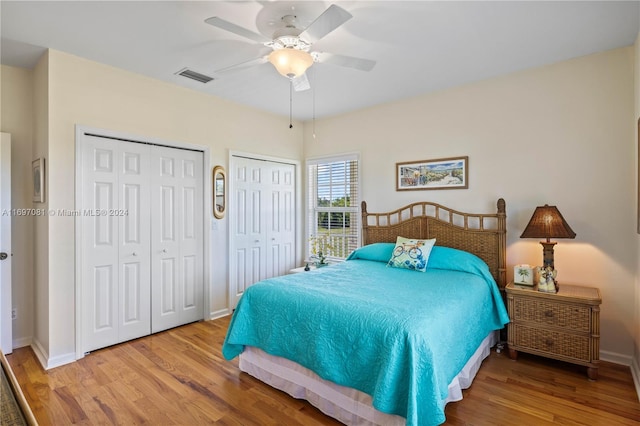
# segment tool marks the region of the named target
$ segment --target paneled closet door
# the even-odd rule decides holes
[[[234,308],[243,292],[252,284],[266,277],[266,236],[265,215],[268,209],[263,201],[269,197],[263,192],[266,185],[264,181],[268,162],[239,157],[235,157],[234,162],[234,169],[230,175],[233,180],[233,203],[228,210],[228,214],[233,216],[231,223],[231,243],[233,248],[230,254],[230,290],[232,295],[231,308]]]
[[[150,247],[151,243],[149,222],[151,217],[150,202],[150,162],[149,158],[150,146],[132,143],[122,143],[119,181],[119,211],[114,212],[118,221],[120,238],[119,239],[119,340],[123,341],[133,339],[150,333],[150,329],[151,267]]]
[[[83,157],[83,177],[82,188],[84,204],[80,216],[82,223],[82,256],[83,350],[88,351],[149,334],[151,322],[149,308],[150,284],[149,230],[147,225],[149,221],[149,196],[149,146],[86,135],[84,140]]]
[[[266,239],[268,248],[266,254],[266,278],[283,275],[296,266],[295,260],[295,166],[290,164],[271,163],[267,170],[268,186],[266,190],[270,200],[270,208],[266,216],[267,224],[267,234]]]
[[[295,165],[241,157],[234,157],[230,177],[233,189],[232,202],[228,211],[230,216],[230,244],[231,248],[229,272],[230,282],[231,308],[235,307],[243,292],[251,285],[263,279],[285,274],[295,266],[295,236],[296,222],[295,199]]]
[[[203,318],[203,285],[204,281],[203,268],[203,156],[201,152],[175,149],[153,146],[151,156],[151,204],[153,211],[151,223],[152,301],[152,333],[160,331]]]

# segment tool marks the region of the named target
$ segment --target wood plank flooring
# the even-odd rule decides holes
[[[226,362],[221,355],[221,347],[229,321],[227,317],[218,320],[196,323],[97,351],[74,363],[44,372],[30,348],[17,349],[7,358],[40,425],[95,424],[114,424],[193,425],[206,424],[229,425],[338,425],[305,401],[297,400],[239,371],[236,360]],[[602,362],[597,381],[588,381],[583,367],[532,356],[522,353],[517,361],[510,360],[506,352],[498,353],[493,351],[483,364],[471,387],[464,392],[464,400],[446,406],[447,425],[640,425],[640,408],[629,367]]]

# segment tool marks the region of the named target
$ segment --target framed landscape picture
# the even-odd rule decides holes
[[[468,188],[468,156],[457,157],[438,159],[396,163],[396,191],[407,190],[440,189],[464,189]]]

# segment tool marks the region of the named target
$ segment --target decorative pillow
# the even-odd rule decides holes
[[[392,255],[395,245],[394,243],[374,243],[355,249],[346,260],[350,260],[359,259],[366,260],[383,262],[387,263]]]
[[[388,266],[400,268],[404,268],[424,272],[426,269],[429,256],[432,249],[437,239],[420,240],[418,239],[410,239],[402,237],[397,237],[397,241],[390,260],[388,262]]]

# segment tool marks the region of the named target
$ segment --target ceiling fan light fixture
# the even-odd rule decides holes
[[[273,48],[275,50],[286,48],[291,48],[308,52],[310,50],[311,44],[297,36],[293,35],[284,35],[276,38],[270,42],[265,44],[266,45]]]
[[[290,78],[295,78],[303,75],[306,71],[314,62],[312,55],[305,51],[290,48],[281,49],[275,50],[269,55],[268,59],[274,66],[279,73],[284,76]]]

